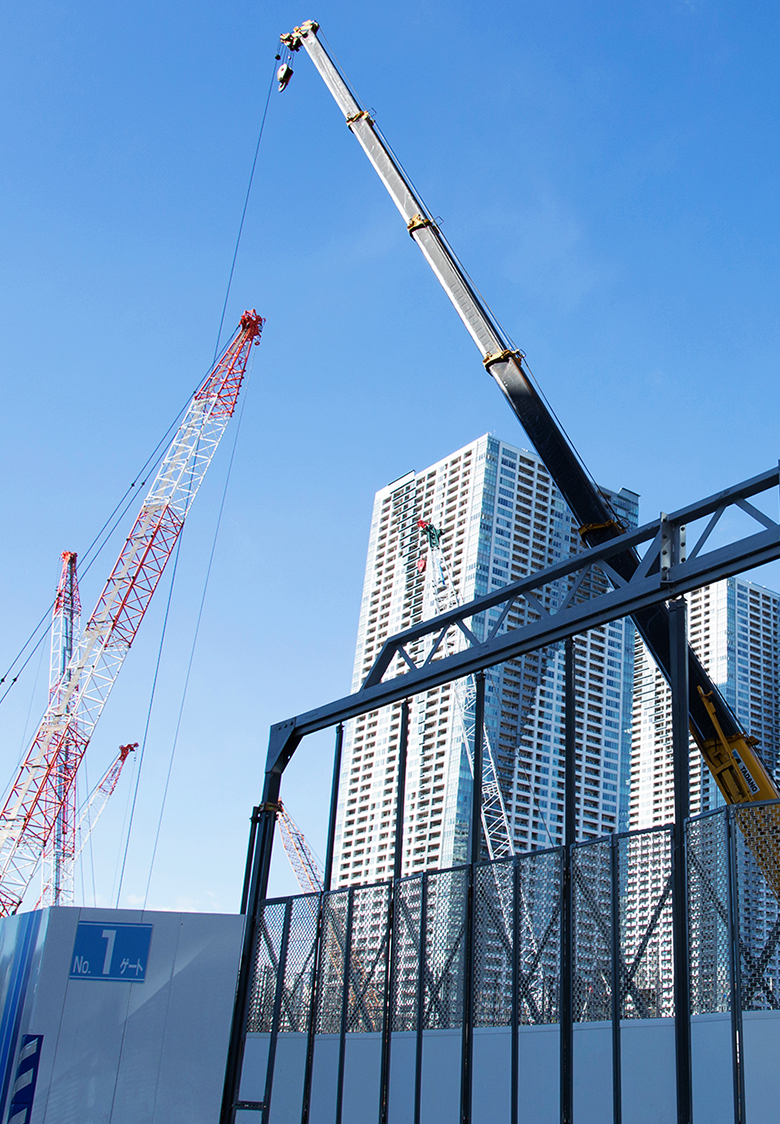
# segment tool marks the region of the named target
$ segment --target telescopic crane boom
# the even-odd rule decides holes
[[[593,482],[531,380],[524,363],[524,354],[513,346],[480,299],[426,207],[401,168],[366,109],[356,99],[317,35],[319,24],[308,21],[280,39],[290,51],[306,50],[407,225],[408,231],[421,250],[479,350],[485,368],[498,385],[580,525],[580,535],[587,546],[596,546],[622,533],[619,520]],[[693,651],[689,647],[689,715],[691,732],[726,801],[731,804],[779,798],[780,794],[754,749],[757,740],[746,733]],[[633,621],[667,681],[671,673],[669,610],[665,604],[635,612]],[[611,566],[619,578],[628,579],[641,564],[637,553],[631,549],[611,558]]]

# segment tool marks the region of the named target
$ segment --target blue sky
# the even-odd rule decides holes
[[[82,552],[211,362],[243,200],[280,32],[315,16],[357,93],[369,107],[490,305],[517,343],[597,480],[639,491],[646,519],[770,467],[778,458],[778,13],[775,5],[640,0],[632,5],[464,3],[324,4],[317,12],[285,3],[76,3],[19,7],[5,19],[0,80],[4,87],[0,312],[6,391],[1,657],[4,669],[48,605],[64,548]],[[148,901],[152,907],[233,910],[237,908],[249,812],[260,794],[268,726],[348,690],[373,493],[410,468],[421,468],[488,430],[522,445],[522,434],[307,57],[299,55],[290,87],[271,101],[229,303],[227,324],[253,305],[268,319],[247,395]],[[142,902],[192,636],[236,425],[218,453],[185,531],[120,904]],[[97,775],[123,743],[143,736],[167,593],[161,588],[89,750],[91,775]],[[331,734],[302,746],[284,782],[286,801],[319,852],[323,852]],[[35,685],[35,660],[0,708],[0,771],[8,778],[43,706],[45,666]],[[132,775],[129,771],[93,839],[97,901],[110,902]],[[81,585],[90,609],[120,544],[120,534]],[[274,888],[293,887],[283,863],[274,870]]]

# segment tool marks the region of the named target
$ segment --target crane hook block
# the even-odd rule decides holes
[[[288,33],[280,35],[280,41],[292,51],[297,52],[301,46],[301,41],[310,31],[316,33],[320,26],[313,20],[309,20],[304,22],[300,27],[296,27],[292,33]]]
[[[277,70],[278,89],[280,92],[284,90],[288,84],[293,74],[293,70],[287,63],[283,63]]]

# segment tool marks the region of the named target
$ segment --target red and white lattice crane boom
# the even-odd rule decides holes
[[[323,873],[307,842],[303,833],[289,814],[280,800],[277,807],[276,818],[285,851],[301,888],[304,893],[315,892],[322,892],[324,883]]]
[[[62,684],[51,701],[0,811],[0,917],[16,913],[53,832],[59,811],[57,802],[43,799],[51,777],[59,770],[63,777],[62,801],[68,800],[78,768],[104,706],[184,524],[188,512],[236,404],[253,343],[258,343],[264,320],[253,310],[243,313],[239,329],[194,396],[69,663]],[[63,765],[62,754],[68,746],[67,770]]]
[[[109,799],[115,790],[124,765],[130,753],[138,748],[138,742],[120,746],[118,755],[110,765],[81,808],[75,828],[76,842],[74,861],[80,857]]]
[[[41,786],[41,816],[54,825],[44,845],[42,855],[42,905],[73,905],[73,866],[75,857],[76,785],[70,779],[78,753],[78,693],[68,690],[73,674],[71,660],[79,639],[81,608],[77,572],[77,555],[73,552],[63,552],[61,574],[54,603],[51,644],[49,690],[49,708],[56,710],[63,701],[63,730],[58,752]]]

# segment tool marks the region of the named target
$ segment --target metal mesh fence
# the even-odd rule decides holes
[[[573,1017],[576,1022],[598,1021],[611,1018],[612,1006],[612,907],[611,839],[606,839],[575,847],[572,856],[573,907],[574,926]]]
[[[510,859],[477,866],[474,873],[474,901],[475,923],[473,1013],[474,1024],[478,1026],[493,1026],[510,1025],[512,1020],[513,975],[514,967],[514,864]]]
[[[321,945],[318,969],[315,1028],[318,1033],[339,1033],[341,1028],[348,935],[347,927],[349,896],[349,890],[339,890],[323,895],[322,903]]]
[[[396,1031],[416,1030],[417,1026],[419,968],[420,958],[420,940],[423,900],[423,875],[415,875],[397,883],[395,895],[391,992],[391,1030]]]
[[[264,902],[259,918],[257,943],[254,960],[254,967],[248,1005],[247,1032],[271,1032],[279,972],[279,962],[286,911],[286,902]]]
[[[459,1027],[463,1023],[469,921],[469,867],[410,876],[391,887],[388,883],[262,903],[246,1024],[247,1031],[272,1032],[277,1011],[279,1032],[307,1032],[313,1015],[316,1033],[383,1032],[387,1012],[392,1032]],[[720,809],[686,824],[687,903],[691,1013],[696,1015],[729,1011],[735,994],[746,1011],[780,1010],[780,908],[775,891],[780,881],[780,802]],[[663,827],[576,845],[571,854],[573,931],[573,1021],[610,1020],[614,1006],[620,1019],[674,1016],[671,830]],[[475,866],[473,873],[473,1021],[476,1026],[511,1026],[515,1002],[520,1024],[558,1023],[560,1016],[562,849],[553,849]],[[614,1004],[614,980],[620,987]]]
[[[279,1028],[280,1032],[307,1031],[309,1027],[316,952],[319,903],[319,895],[313,894],[291,900],[290,925],[286,956]]]
[[[688,822],[686,829],[686,855],[688,875],[688,911],[691,1014],[700,1014],[729,1011],[731,1006],[728,823],[725,815],[720,812]]]
[[[388,917],[389,913],[390,888],[388,884],[353,889],[350,953],[350,981],[346,1028],[347,1032],[368,1031],[382,1031],[384,1024],[385,1000],[389,943]]]
[[[562,855],[560,849],[523,855],[514,860],[518,863],[518,889],[516,905],[518,912],[518,967],[519,1021],[524,1024],[556,1023],[559,1017],[560,991],[560,922]]]
[[[425,922],[423,929],[425,936],[423,990],[423,1028],[428,1029],[440,1029],[461,1026],[463,1018],[465,951],[465,939],[467,919],[468,868],[459,868],[454,870],[432,873],[426,876]]]
[[[735,807],[730,810],[736,829],[733,834],[737,888],[740,962],[740,989],[743,1010],[780,1010],[780,921],[777,895],[780,890],[780,804],[771,804],[748,807]]]
[[[621,1018],[671,1017],[674,1013],[674,998],[672,908],[671,830],[661,829],[634,833],[617,839],[617,883],[615,890],[619,895],[619,998]]]

